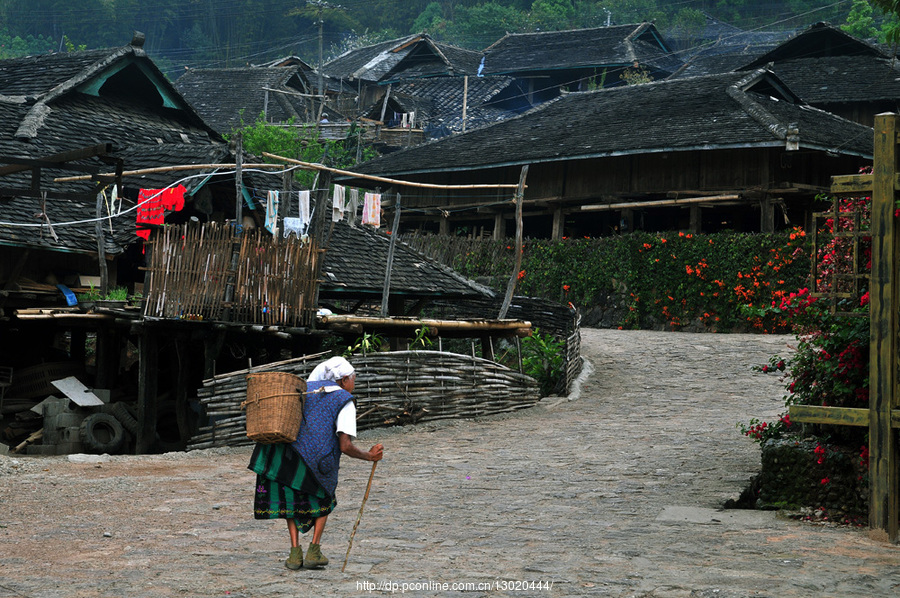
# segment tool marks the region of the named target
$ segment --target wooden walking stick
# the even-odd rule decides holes
[[[347,564],[354,537],[361,519],[365,504],[368,498],[373,478],[378,461],[374,461],[372,467],[365,493],[356,522],[354,525],[350,538],[349,545],[341,571],[343,573]]]

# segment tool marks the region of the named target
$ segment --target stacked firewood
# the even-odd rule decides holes
[[[353,394],[357,400],[358,428],[363,429],[444,419],[457,419],[504,413],[531,406],[540,399],[538,385],[532,378],[494,362],[475,357],[435,351],[402,351],[350,357],[357,372],[356,386]],[[313,356],[219,376],[205,381],[198,394],[209,415],[217,419],[191,440],[187,449],[193,449],[250,444],[245,433],[245,417],[239,406],[246,397],[246,375],[252,371],[285,371],[305,377],[321,356]]]

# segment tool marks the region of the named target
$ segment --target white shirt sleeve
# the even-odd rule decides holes
[[[349,401],[341,410],[338,415],[336,423],[336,432],[342,432],[352,437],[356,437],[357,433],[356,416],[356,408],[353,401]]]

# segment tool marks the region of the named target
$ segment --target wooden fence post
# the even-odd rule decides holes
[[[791,405],[789,409],[792,422],[837,425],[867,426],[869,430],[869,527],[875,535],[883,535],[886,540],[897,542],[900,523],[900,453],[896,431],[900,426],[900,398],[897,367],[900,327],[900,277],[897,273],[900,262],[900,241],[896,216],[896,192],[900,186],[898,171],[898,135],[900,131],[900,116],[890,113],[876,115],[874,131],[874,173],[832,177],[831,192],[838,195],[859,195],[872,193],[871,216],[872,262],[869,283],[869,307],[870,325],[869,408],[855,408]],[[833,218],[838,219],[839,208],[835,205]]]
[[[895,213],[895,181],[897,177],[897,153],[898,114],[877,114],[875,123],[874,174],[871,216],[872,248],[872,264],[870,282],[870,478],[870,496],[869,523],[872,530],[883,530],[892,541],[897,540],[900,509],[898,498],[898,468],[900,464],[897,439],[891,425],[891,411],[897,404],[898,308],[900,304],[898,289],[898,240]]]

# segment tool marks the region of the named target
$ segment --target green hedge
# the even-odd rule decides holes
[[[721,233],[696,235],[681,233],[654,234],[641,232],[606,238],[565,239],[560,242],[545,240],[527,240],[516,293],[543,297],[589,309],[605,303],[610,295],[616,296],[624,312],[618,325],[627,328],[659,328],[676,329],[701,324],[712,330],[754,330],[768,332],[787,332],[787,316],[763,311],[784,296],[805,286],[810,270],[810,246],[802,229],[795,229],[784,233],[768,234]],[[514,265],[515,249],[511,241],[473,240],[461,244],[454,238],[455,255],[446,256],[447,240],[434,236],[413,243],[427,252],[430,246],[443,250],[445,259],[457,270],[471,278],[493,276],[504,287]]]

